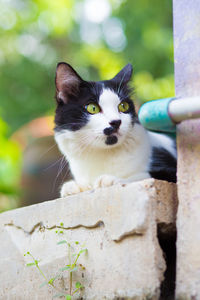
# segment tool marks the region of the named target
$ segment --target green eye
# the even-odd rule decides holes
[[[119,111],[122,112],[127,112],[129,110],[129,106],[128,102],[124,101],[122,101],[118,106]]]
[[[87,105],[86,104],[85,109],[91,114],[95,114],[99,113],[101,109],[100,108],[98,104],[95,103],[91,103]]]

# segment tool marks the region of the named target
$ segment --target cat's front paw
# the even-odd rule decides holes
[[[97,178],[94,184],[94,188],[107,187],[111,186],[115,184],[120,183],[120,179],[114,176],[110,175],[101,175],[101,176]]]
[[[79,185],[74,181],[72,180],[70,181],[69,181],[63,184],[61,189],[60,194],[61,197],[65,197],[69,195],[77,194],[77,193],[81,192]]]
[[[90,190],[92,187],[89,185],[80,185],[76,182],[74,180],[70,180],[72,181],[69,181],[64,184],[63,185],[60,192],[60,196],[63,197],[64,197],[75,194],[85,191]]]

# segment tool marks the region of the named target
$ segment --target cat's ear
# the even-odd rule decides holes
[[[77,73],[69,64],[62,62],[57,65],[55,82],[56,86],[56,98],[58,102],[60,102],[67,103],[71,97],[74,97],[78,95],[80,85],[83,80],[82,79]]]
[[[120,85],[123,84],[127,84],[130,80],[132,75],[133,69],[133,68],[131,64],[127,64],[112,80],[120,84]]]

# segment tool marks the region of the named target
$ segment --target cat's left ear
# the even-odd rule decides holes
[[[131,64],[127,64],[112,80],[120,84],[127,84],[130,80],[132,75],[133,69],[133,68]]]
[[[68,103],[69,100],[77,96],[79,91],[80,85],[83,81],[82,79],[74,69],[68,64],[64,62],[62,62],[57,65],[55,82],[56,84],[56,98],[58,102]]]

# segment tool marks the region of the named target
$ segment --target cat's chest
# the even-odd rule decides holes
[[[131,155],[122,153],[120,155],[118,154],[114,154],[112,155],[105,152],[106,153],[99,154],[101,153],[96,153],[84,155],[81,157],[77,157],[76,155],[72,155],[70,159],[70,164],[72,171],[73,172],[74,172],[76,176],[78,176],[77,172],[85,174],[91,174],[91,176],[93,176],[106,173],[108,174],[122,170],[128,159],[128,157]]]
[[[101,176],[102,174],[106,174],[113,175],[119,178],[128,178],[132,176],[143,172],[147,172],[148,167],[148,163],[150,151],[141,151],[140,149],[134,150],[130,151],[125,150],[106,153],[106,151],[101,153],[96,152],[85,155],[82,157],[78,157],[72,154],[69,159],[70,163],[70,167],[76,181],[83,183],[89,183],[93,184],[97,177]]]
[[[71,172],[74,178],[78,183],[89,184],[93,184],[98,177],[105,174],[114,176],[120,178],[125,179],[139,175],[142,173],[148,173],[151,153],[151,146],[145,130],[140,126],[135,126],[135,131],[129,133],[123,143],[122,143],[117,147],[101,149],[88,147],[84,148],[80,147],[80,139],[72,139],[68,138],[64,135],[57,135],[56,140],[61,151],[64,154],[70,165]]]

